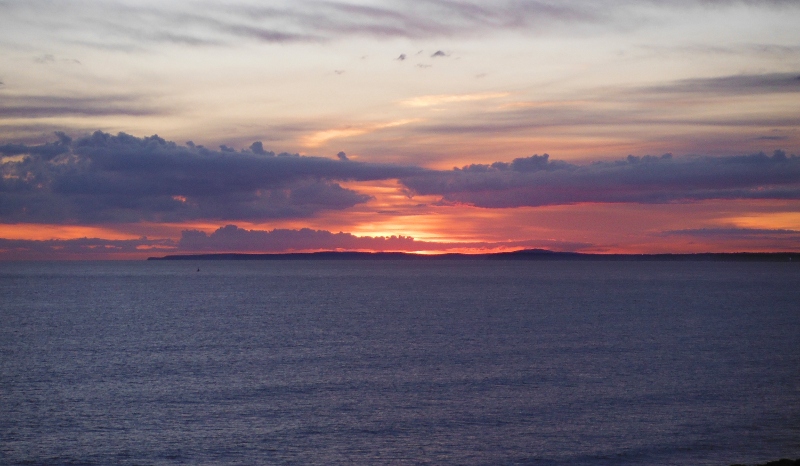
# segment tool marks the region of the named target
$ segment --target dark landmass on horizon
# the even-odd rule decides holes
[[[754,466],[800,466],[800,459],[794,460],[784,458],[779,460],[771,461],[767,463],[756,465]],[[745,466],[747,465],[739,464],[738,463],[731,466]]]
[[[150,257],[146,260],[421,260],[444,259],[469,260],[524,260],[547,261],[718,261],[741,262],[800,262],[800,253],[788,252],[760,253],[762,252],[665,254],[601,254],[551,251],[542,249],[527,249],[518,251],[478,254],[446,253],[442,254],[421,254],[397,252],[328,251],[304,253],[213,253],[170,255],[159,257]]]

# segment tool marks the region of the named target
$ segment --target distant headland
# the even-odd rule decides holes
[[[787,459],[781,459],[779,460],[773,461],[755,466],[800,466],[800,459],[795,460]],[[742,464],[735,464],[731,466],[747,466]]]
[[[302,253],[266,253],[262,254],[240,253],[215,253],[168,255],[160,257],[150,257],[146,260],[424,260],[448,259],[457,260],[522,260],[545,261],[714,261],[737,262],[794,262],[800,264],[800,253],[792,252],[776,252],[772,253],[752,252],[730,253],[650,254],[606,254],[562,252],[539,249],[527,249],[510,252],[476,254],[448,253],[434,255],[396,252],[327,251]]]

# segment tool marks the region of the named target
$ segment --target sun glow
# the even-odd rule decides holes
[[[800,231],[800,212],[776,212],[772,213],[768,213],[750,214],[743,216],[722,219],[723,222],[729,222],[739,228],[768,229],[795,230]]]

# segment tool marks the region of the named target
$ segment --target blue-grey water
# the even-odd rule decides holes
[[[725,465],[800,457],[800,263],[628,262],[388,261],[122,262],[0,263],[0,465],[456,464],[463,465]]]

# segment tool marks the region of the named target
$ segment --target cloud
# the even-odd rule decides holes
[[[473,0],[385,0],[380,2],[326,1],[264,2],[253,0],[239,0],[222,4],[211,2],[96,2],[78,1],[62,2],[30,1],[0,3],[5,21],[24,24],[41,37],[45,33],[63,41],[93,47],[123,50],[141,50],[160,44],[194,47],[234,46],[243,39],[270,44],[312,43],[339,40],[351,37],[422,39],[482,36],[495,31],[519,31],[530,33],[576,34],[584,30],[610,29],[628,31],[663,20],[664,12],[681,11],[692,13],[699,8],[718,10],[725,8],[780,9],[790,14],[797,10],[797,1],[659,1],[630,2],[567,0],[559,2],[536,0],[501,0],[493,2],[480,2]],[[51,19],[58,18],[57,28]]]
[[[608,203],[662,203],[687,202],[711,199],[800,199],[800,157],[787,155],[781,151],[776,151],[771,157],[762,153],[745,156],[712,157],[708,156],[674,157],[670,155],[637,157],[631,156],[624,160],[578,165],[549,159],[547,154],[515,159],[510,163],[499,162],[489,165],[476,164],[446,172],[432,172],[401,179],[402,183],[414,194],[442,196],[443,203],[462,203],[479,207],[498,208],[571,204],[585,202]]]
[[[800,250],[800,231],[787,229],[739,228],[701,228],[697,229],[670,230],[662,232],[660,236],[668,238],[688,238],[694,242],[710,244],[732,244],[738,246],[732,246],[732,250],[753,249],[793,251]]]
[[[373,237],[365,236],[360,237],[348,233],[306,229],[245,230],[234,225],[226,225],[209,234],[196,230],[183,230],[180,240],[139,238],[123,240],[114,240],[95,238],[36,240],[10,239],[0,238],[0,260],[58,259],[86,259],[93,258],[157,256],[180,253],[222,252],[259,253],[281,253],[288,252],[345,250],[350,251],[387,251],[410,252],[424,251],[435,252],[462,251],[484,252],[530,248],[548,248],[553,250],[574,251],[593,246],[589,243],[549,240],[529,240],[523,241],[455,243],[422,241],[406,236]]]
[[[702,228],[698,229],[668,230],[662,233],[662,236],[686,236],[702,238],[722,239],[791,239],[800,240],[800,231],[784,229],[768,229],[746,228]]]
[[[513,241],[503,242],[479,242],[457,243],[419,241],[407,236],[374,237],[364,236],[360,237],[344,232],[334,233],[324,230],[314,230],[305,228],[300,230],[278,229],[268,231],[243,229],[233,225],[226,225],[209,234],[196,230],[183,230],[178,246],[181,251],[214,252],[272,252],[326,250],[356,250],[412,252],[417,251],[439,251],[475,249],[484,250],[535,247],[548,247],[561,250],[574,250],[590,246],[586,243],[543,240]]]
[[[356,126],[350,126],[343,128],[327,129],[316,131],[302,138],[303,145],[307,147],[318,147],[333,139],[345,138],[357,136],[385,129],[408,125],[419,121],[419,119],[404,119],[391,121],[383,123],[378,123]]]
[[[639,92],[648,93],[723,95],[744,95],[774,93],[789,93],[800,92],[800,72],[790,73],[746,74],[708,78],[690,79],[677,81],[668,85],[642,88]]]
[[[38,145],[8,144],[0,146],[4,163],[0,164],[0,216],[3,222],[60,223],[94,223],[152,221],[179,221],[191,219],[256,219],[306,217],[319,211],[345,209],[367,201],[371,197],[340,186],[337,181],[363,181],[393,179],[423,172],[422,168],[338,160],[265,151],[262,144],[254,143],[249,150],[237,152],[215,151],[189,143],[182,146],[155,136],[139,138],[122,133],[115,136],[100,131],[73,141],[61,132],[57,142]]]
[[[414,130],[427,134],[493,137],[505,133],[514,133],[516,137],[535,134],[544,137],[551,137],[552,133],[543,133],[544,129],[567,128],[573,135],[576,128],[610,136],[621,135],[626,138],[641,138],[642,127],[653,127],[656,134],[663,132],[666,127],[678,127],[675,131],[686,132],[685,127],[705,127],[753,133],[746,139],[754,139],[767,128],[788,130],[800,124],[800,114],[788,111],[771,111],[730,112],[730,97],[753,97],[758,100],[768,94],[787,94],[789,100],[800,88],[800,72],[747,75],[721,76],[713,78],[675,81],[661,86],[634,87],[616,86],[588,91],[569,100],[527,101],[509,102],[514,94],[496,93],[422,96],[401,101],[400,106],[425,107],[470,100],[509,98],[490,108],[483,108],[462,114],[458,119],[430,119],[427,123],[416,125]],[[769,109],[767,104],[759,102],[760,108]],[[708,89],[707,93],[701,94],[701,89]]]
[[[44,64],[51,63],[55,62],[55,58],[54,55],[50,54],[45,54],[35,58],[34,61],[37,63]]]
[[[790,139],[786,136],[760,136],[753,139],[755,140],[776,141],[782,141]]]
[[[399,103],[403,106],[412,107],[428,107],[451,103],[455,103],[479,101],[493,99],[497,99],[509,96],[508,92],[498,93],[492,93],[458,94],[427,95],[404,100]]]
[[[115,135],[99,132],[73,140],[62,132],[56,141],[38,145],[0,144],[0,219],[5,223],[97,224],[119,222],[177,222],[197,219],[226,221],[308,217],[322,211],[347,209],[370,200],[370,196],[339,185],[344,181],[400,180],[411,195],[440,195],[442,204],[464,204],[489,208],[555,205],[589,202],[604,203],[670,203],[717,199],[800,199],[800,157],[776,151],[770,156],[761,153],[744,156],[648,156],[580,165],[552,159],[546,154],[487,164],[475,164],[448,171],[431,170],[413,166],[370,163],[348,160],[346,155],[328,158],[267,151],[259,141],[238,152],[227,146],[215,151],[189,142],[182,146],[155,136],[140,138],[122,133]]]
[[[106,258],[116,255],[126,255],[147,253],[154,254],[176,250],[176,242],[169,239],[150,239],[143,237],[138,239],[124,240],[112,240],[96,238],[84,238],[64,240],[25,240],[0,238],[0,258],[7,260],[20,259],[50,259],[89,258],[93,257]]]
[[[240,0],[219,5],[211,3],[175,2],[141,4],[118,2],[68,2],[34,1],[0,3],[7,19],[32,25],[33,30],[46,31],[74,42],[78,36],[82,45],[129,50],[139,49],[154,44],[182,45],[191,47],[233,45],[242,39],[279,44],[325,42],[355,36],[378,38],[401,38],[422,39],[438,37],[469,36],[493,30],[534,29],[562,30],[560,25],[594,23],[604,16],[604,9],[582,2],[552,4],[536,0],[504,0],[487,7],[471,1],[412,0],[391,0],[370,5],[344,1],[303,1],[266,4],[251,0]],[[60,18],[59,28],[53,28],[47,18],[53,16]]]
[[[163,115],[169,112],[165,109],[149,104],[150,98],[130,95],[117,95],[82,97],[72,97],[37,95],[4,95],[0,102],[0,119],[23,118],[45,118],[72,115],[89,116],[102,116],[117,115],[142,116]]]

